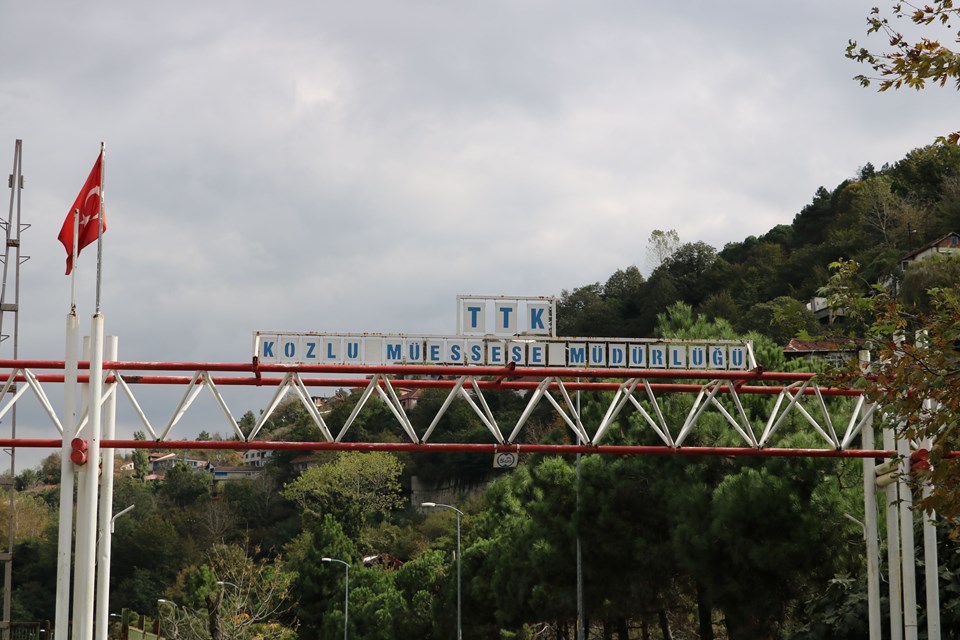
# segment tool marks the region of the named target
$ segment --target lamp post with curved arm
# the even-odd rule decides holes
[[[457,560],[457,640],[462,640],[461,595],[461,519],[464,513],[452,505],[430,502],[423,502],[420,506],[430,508],[442,508],[454,511],[457,515],[457,548],[456,552]]]
[[[321,562],[335,562],[344,565],[345,569],[345,585],[344,608],[344,640],[347,640],[348,636],[349,587],[349,572],[350,564],[342,560],[328,557],[323,557]]]

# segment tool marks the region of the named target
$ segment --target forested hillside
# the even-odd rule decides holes
[[[677,235],[664,234],[648,248],[647,255],[638,255],[636,264],[653,263],[648,279],[633,265],[611,274],[607,281],[564,290],[558,312],[561,335],[653,336],[658,313],[677,301],[690,305],[697,313],[730,321],[738,332],[758,331],[781,343],[803,331],[813,334],[820,330],[811,315],[804,317],[802,305],[814,297],[829,278],[828,264],[839,259],[854,260],[862,266],[861,275],[869,282],[900,278],[899,260],[910,252],[947,233],[960,230],[960,148],[953,146],[933,146],[914,150],[898,162],[878,169],[867,162],[854,177],[829,190],[820,186],[809,203],[787,224],[778,225],[760,237],[751,236],[717,250],[701,241],[681,242]]]
[[[346,569],[331,558],[349,563],[349,638],[382,640],[455,638],[457,518],[451,510],[422,508],[411,503],[413,476],[427,486],[443,486],[462,513],[463,638],[468,639],[573,639],[576,627],[576,548],[582,548],[585,611],[591,639],[850,640],[867,637],[863,532],[854,519],[863,509],[861,466],[854,460],[702,457],[583,457],[579,470],[573,458],[526,455],[516,469],[493,471],[489,456],[327,453],[304,459],[288,452],[274,456],[257,479],[212,484],[209,473],[177,464],[158,481],[147,481],[142,453],[134,458],[134,471],[116,479],[115,512],[135,503],[136,509],[117,520],[113,544],[111,607],[160,617],[167,637],[306,640],[341,637]],[[842,257],[860,262],[865,282],[902,280],[898,261],[912,250],[960,227],[960,148],[939,146],[915,150],[893,165],[861,167],[856,177],[815,193],[811,203],[767,233],[716,249],[700,241],[683,242],[670,230],[654,234],[646,257],[649,277],[629,265],[599,283],[563,290],[558,312],[561,335],[735,339],[750,334],[759,360],[771,371],[818,365],[785,361],[781,345],[792,337],[828,331],[803,305],[829,281],[828,264]],[[17,521],[13,594],[14,619],[52,619],[54,608],[59,457],[17,476]],[[940,548],[944,637],[960,637],[960,551],[946,538]],[[457,400],[441,420],[431,441],[488,442],[489,435],[467,403]],[[301,404],[283,404],[263,428],[262,439],[315,440],[320,436]],[[371,404],[360,413],[348,437],[360,441],[397,439],[396,420],[383,404]],[[608,435],[613,444],[661,445],[638,412],[627,406]],[[571,442],[571,431],[550,407],[541,403],[526,427],[543,442]],[[721,415],[705,413],[689,445],[739,445]],[[446,397],[443,391],[426,391],[409,415],[413,427],[422,434]],[[785,447],[821,446],[795,411],[780,427]],[[488,398],[505,421],[519,416],[527,401],[518,394],[500,393]],[[770,398],[754,395],[743,397],[743,413],[761,430]],[[346,393],[325,418],[334,432],[347,420],[358,398]],[[669,424],[682,422],[691,400],[677,394],[663,399],[662,409]],[[602,416],[610,397],[584,392],[581,399],[585,421]],[[850,407],[851,399],[835,398],[830,410]],[[247,433],[255,417],[250,412],[239,424]]]

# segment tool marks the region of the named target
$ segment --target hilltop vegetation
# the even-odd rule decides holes
[[[811,316],[803,314],[802,304],[815,297],[831,276],[827,265],[841,259],[859,262],[865,282],[901,281],[900,261],[906,254],[951,231],[960,230],[960,147],[937,145],[914,150],[898,162],[877,169],[869,162],[859,169],[857,177],[841,182],[832,191],[820,186],[807,206],[795,215],[791,224],[778,225],[760,237],[752,236],[718,250],[700,241],[677,243],[665,250],[652,244],[647,253],[655,258],[647,279],[634,264],[617,271],[605,281],[564,290],[558,312],[561,334],[640,337],[653,336],[658,314],[675,302],[682,302],[710,318],[726,318],[740,334],[755,330],[782,342],[804,331],[812,336],[821,330]]]

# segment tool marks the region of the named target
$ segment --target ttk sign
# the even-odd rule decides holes
[[[258,331],[254,337],[254,355],[263,363],[316,364],[418,365],[539,366],[585,368],[626,368],[736,370],[752,369],[756,366],[750,341],[660,341],[647,339],[556,337],[556,302],[554,298],[457,296],[457,335],[432,335]]]
[[[458,296],[458,330],[460,336],[482,336],[486,335],[507,336],[527,335],[534,336],[556,336],[554,320],[556,313],[556,298],[487,298],[475,296]]]

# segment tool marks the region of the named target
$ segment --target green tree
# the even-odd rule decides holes
[[[739,320],[738,327],[745,332],[753,331],[761,332],[779,344],[786,344],[792,338],[816,335],[820,332],[820,327],[812,312],[803,303],[789,296],[781,296],[770,301],[756,304]]]
[[[301,624],[302,636],[308,638],[323,637],[321,633],[325,619],[335,611],[342,610],[343,600],[342,582],[338,584],[337,580],[342,571],[340,564],[323,562],[322,557],[333,557],[352,564],[358,556],[355,546],[331,513],[320,515],[309,513],[304,516],[304,527],[300,535],[284,548],[288,569],[297,573],[292,589],[300,598],[293,612]]]
[[[210,638],[214,640],[279,639],[293,637],[293,630],[282,623],[284,613],[292,607],[292,587],[297,574],[286,570],[281,558],[262,558],[255,547],[248,552],[242,545],[215,544],[207,551],[204,564],[189,566],[178,574],[175,586],[167,591],[167,595],[181,606],[180,637]]]
[[[651,271],[652,271],[664,264],[677,250],[681,244],[679,235],[676,230],[672,229],[665,231],[658,229],[652,231],[648,240],[647,251],[647,263]]]
[[[317,513],[330,513],[336,515],[348,535],[361,539],[364,528],[373,518],[390,512],[402,506],[399,478],[402,471],[402,465],[394,455],[383,452],[340,452],[333,461],[309,469],[296,479],[285,486],[282,492],[283,496],[299,505],[302,509]]]
[[[212,482],[210,474],[196,469],[182,462],[178,462],[167,471],[158,491],[159,497],[179,507],[185,507],[208,501]]]
[[[144,480],[149,473],[149,457],[146,449],[142,448],[137,448],[133,450],[132,459],[134,466],[134,474],[137,479]],[[146,437],[144,432],[139,430],[134,433],[134,440],[145,441]]]
[[[904,18],[922,31],[933,32],[937,26],[952,29],[951,21],[960,17],[960,9],[954,7],[952,0],[933,0],[927,4],[921,5],[895,0],[888,16],[875,6],[867,17],[868,35],[878,33],[887,38],[888,49],[879,51],[860,47],[855,40],[850,40],[845,57],[870,66],[875,76],[862,74],[855,77],[865,88],[876,80],[880,92],[890,89],[910,88],[920,90],[926,87],[928,81],[944,87],[949,80],[960,90],[960,53],[941,44],[939,40],[932,37],[904,35],[900,27],[893,24]],[[954,145],[960,143],[959,130],[939,139]]]

